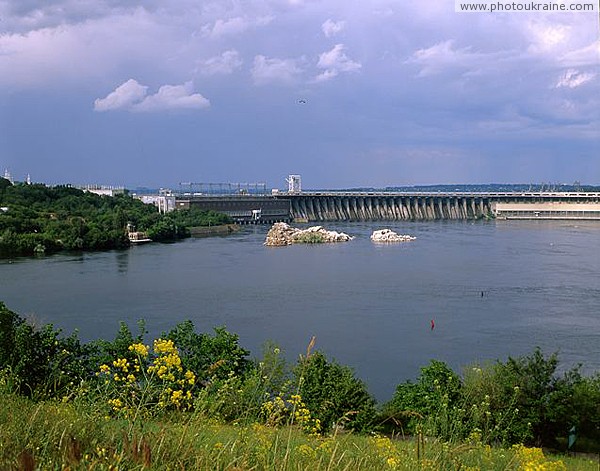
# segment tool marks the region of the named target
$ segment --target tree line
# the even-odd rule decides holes
[[[190,236],[189,227],[224,224],[232,222],[228,216],[216,212],[194,209],[175,211],[161,215],[155,206],[146,204],[127,195],[102,196],[67,186],[48,186],[41,184],[28,185],[19,183],[12,186],[8,180],[0,178],[0,236],[0,257],[31,255],[38,253],[54,253],[60,251],[86,251],[120,249],[130,246],[126,229],[129,222],[139,231],[144,231],[154,242],[172,241]]]

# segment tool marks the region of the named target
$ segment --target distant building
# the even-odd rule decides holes
[[[100,185],[87,185],[85,186],[79,186],[78,188],[86,192],[89,192],[105,196],[113,196],[125,194],[125,188],[123,187]]]
[[[290,174],[286,180],[288,184],[288,192],[291,193],[299,193],[302,191],[301,188],[301,176],[299,175],[294,175]]]
[[[134,198],[138,199],[146,204],[151,204],[155,205],[158,209],[160,213],[166,213],[175,210],[176,206],[175,196],[171,194],[164,194],[162,193],[158,195],[135,195]]]
[[[14,184],[14,181],[11,174],[10,173],[8,169],[5,169],[5,171],[3,177],[5,179],[9,181],[10,181],[11,184]]]

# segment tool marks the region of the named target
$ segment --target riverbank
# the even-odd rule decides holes
[[[158,242],[170,242],[190,237],[190,227],[206,226],[210,227],[231,224],[233,220],[224,214],[196,209],[186,209],[160,214],[157,208],[125,195],[120,195],[113,197],[103,196],[69,187],[49,187],[40,184],[28,185],[17,184],[6,187],[0,196],[0,206],[4,208],[0,214],[0,258],[37,255],[76,251],[86,252],[122,249],[134,243],[151,241]],[[128,232],[137,235],[128,238]]]
[[[189,229],[191,237],[204,237],[225,235],[237,232],[241,229],[241,226],[234,224],[225,224],[221,225],[211,226],[206,226],[190,227]]]

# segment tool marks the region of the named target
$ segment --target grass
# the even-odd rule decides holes
[[[187,469],[204,470],[387,470],[512,470],[525,469],[548,470],[598,470],[598,461],[565,457],[540,457],[541,450],[521,447],[508,450],[486,446],[476,442],[457,444],[442,443],[434,439],[410,440],[391,439],[383,436],[364,436],[342,433],[327,437],[311,437],[295,427],[270,427],[260,424],[225,425],[209,419],[198,413],[168,413],[161,417],[134,423],[101,415],[93,403],[49,401],[37,402],[9,393],[1,393],[0,398],[0,469],[139,470]]]
[[[308,233],[303,233],[293,238],[294,243],[316,244],[325,242],[325,238],[322,234],[313,232],[306,232]]]

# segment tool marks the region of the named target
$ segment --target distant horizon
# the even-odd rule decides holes
[[[316,187],[305,187],[303,184],[303,191],[338,190],[350,190],[373,189],[381,190],[399,188],[423,188],[446,187],[480,187],[484,186],[497,187],[542,187],[546,188],[557,187],[567,187],[571,188],[582,187],[600,187],[600,184],[580,182],[565,183],[557,182],[520,182],[516,183],[504,182],[497,182],[461,183],[455,182],[453,183],[423,183],[375,186],[369,185],[336,186]],[[137,190],[158,190],[162,189],[175,190],[183,185],[179,183],[171,186],[165,185],[127,185],[116,183],[97,183],[53,182],[37,181],[33,178],[31,184],[40,184],[50,186],[56,186],[67,185],[79,188],[80,187],[97,186],[105,188],[124,188],[130,191]],[[242,185],[255,184],[247,182],[202,182],[203,184],[210,185],[228,184],[233,185],[241,184]],[[282,190],[286,188],[283,186],[271,186],[267,183],[265,183],[267,190],[276,189]],[[25,183],[25,179],[21,180],[16,178],[11,174],[12,179],[14,183]],[[0,178],[4,178],[4,172],[1,173]]]
[[[413,188],[438,188],[461,187],[496,187],[519,188],[532,188],[533,192],[537,188],[541,188],[547,191],[552,191],[553,188],[568,188],[572,189],[590,187],[588,188],[600,189],[600,184],[590,184],[582,182],[564,183],[557,182],[521,183],[498,182],[494,183],[458,183],[417,184],[401,185],[363,186],[359,185],[344,187],[333,187],[335,186],[313,188],[303,187],[301,191],[322,191],[329,190],[336,191],[385,190],[389,191],[394,189]],[[131,192],[143,190],[155,192],[164,189],[175,191],[181,190],[182,192],[185,185],[163,186],[142,185],[132,186],[117,184],[60,182],[61,183],[39,182],[32,180],[32,184],[41,184],[49,186],[57,186],[66,185],[76,187],[81,187],[96,186],[104,188],[123,188]],[[237,186],[238,182],[204,182],[205,184],[210,185],[229,184]],[[277,187],[266,184],[266,188],[269,192],[274,189],[285,190],[283,186]],[[13,178],[14,183],[24,183],[24,180],[18,180]],[[0,178],[4,178],[1,174]]]

